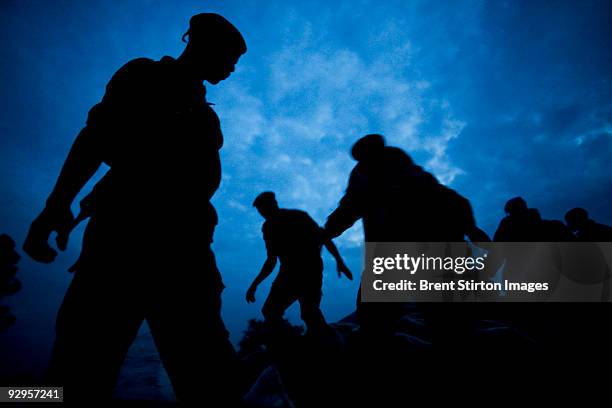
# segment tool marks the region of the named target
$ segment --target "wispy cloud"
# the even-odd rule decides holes
[[[415,73],[414,78],[406,75],[406,61],[410,61],[413,48],[409,40],[389,50],[372,43],[372,49],[360,50],[321,45],[313,36],[311,23],[304,20],[300,31],[294,21],[294,41],[284,45],[267,58],[271,63],[258,75],[269,79],[264,90],[256,96],[237,81],[219,99],[218,108],[222,115],[227,143],[224,151],[232,165],[233,175],[275,191],[282,204],[305,209],[322,223],[341,197],[351,168],[354,164],[348,154],[351,144],[362,135],[375,132],[384,134],[390,143],[404,148],[411,153],[418,152],[427,159],[423,164],[443,181],[449,183],[464,172],[452,163],[447,153],[448,142],[460,136],[464,122],[454,117],[449,101],[433,99],[428,94],[430,89],[428,81]],[[353,231],[343,242],[352,245],[361,243]]]

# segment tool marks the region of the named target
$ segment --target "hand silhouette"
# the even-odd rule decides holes
[[[52,232],[57,232],[58,234],[56,241],[59,250],[65,250],[67,245],[69,231],[71,230],[74,222],[74,216],[69,208],[61,210],[52,210],[45,208],[37,218],[32,222],[23,246],[23,250],[32,258],[38,262],[47,263],[54,262],[58,252],[47,243]]]

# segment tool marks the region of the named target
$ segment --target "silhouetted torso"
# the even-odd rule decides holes
[[[94,132],[103,160],[112,168],[95,187],[91,199],[94,209],[80,262],[101,256],[96,251],[110,252],[114,256],[123,257],[128,250],[132,256],[144,252],[156,263],[165,256],[175,258],[177,253],[187,256],[197,254],[200,249],[210,243],[217,220],[215,211],[209,201],[220,184],[221,172],[219,153],[223,140],[218,117],[205,99],[205,88],[201,82],[188,80],[175,59],[165,56],[159,61],[142,58],[133,60],[121,68],[109,82],[103,100],[90,110],[87,124]],[[110,244],[116,250],[106,251]],[[86,245],[93,240],[97,241],[95,245]]]
[[[358,163],[352,171],[346,192],[338,208],[330,215],[326,228],[336,235],[347,228],[359,219],[363,217],[365,239],[369,242],[434,242],[443,241],[454,242],[463,241],[467,231],[475,222],[469,202],[454,191],[438,183],[434,176],[413,164],[407,155],[400,149],[393,147],[386,147],[376,160]]]
[[[451,189],[440,184],[434,176],[413,163],[409,156],[399,148],[386,146],[373,157],[359,161],[351,173],[346,191],[338,207],[328,218],[325,228],[332,236],[337,236],[351,226],[359,219],[363,220],[365,240],[369,242],[461,242],[476,224],[469,201]],[[455,304],[452,309],[442,304],[421,304],[419,306],[437,340],[451,342],[471,326],[469,313]],[[384,337],[393,333],[397,320],[405,314],[402,305],[394,303],[364,303],[358,293],[357,313],[362,329],[373,338]]]
[[[318,265],[321,261],[322,236],[320,227],[306,212],[292,209],[279,209],[275,215],[263,223],[262,230],[268,252],[276,255],[280,260],[280,267],[277,280],[298,281],[311,280],[316,277],[310,275],[314,274],[320,279],[321,267],[312,268],[313,264]],[[298,276],[305,273],[310,276]]]
[[[109,82],[103,100],[91,109],[87,123],[99,136],[99,142],[104,161],[112,167],[112,182],[105,205],[111,206],[115,204],[138,211],[128,215],[134,217],[141,213],[167,212],[183,208],[177,217],[197,215],[188,210],[200,208],[210,199],[218,187],[221,179],[221,170],[218,152],[223,142],[218,117],[205,100],[205,89],[201,82],[183,79],[187,77],[173,58],[165,57],[158,62],[143,58],[133,60],[121,68]]]

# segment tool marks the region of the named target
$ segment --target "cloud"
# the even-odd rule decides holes
[[[257,189],[274,190],[283,206],[303,208],[322,223],[342,196],[353,163],[348,153],[351,145],[361,135],[376,132],[384,134],[390,144],[397,145],[426,159],[423,164],[445,182],[451,182],[464,171],[454,165],[447,153],[448,144],[459,136],[465,124],[455,117],[448,101],[430,97],[430,83],[415,71],[412,77],[406,74],[406,62],[410,60],[413,47],[408,38],[399,45],[388,50],[373,42],[371,49],[354,49],[332,44],[321,46],[320,39],[313,38],[313,23],[303,21],[301,30],[293,31],[293,39],[264,59],[271,62],[258,76],[267,79],[265,88],[256,93],[236,79],[217,99],[226,139],[224,154],[232,166],[232,185],[243,185],[248,182],[256,195]],[[341,243],[347,245],[361,244],[363,238],[353,230]],[[252,72],[253,67],[244,67],[245,71]]]

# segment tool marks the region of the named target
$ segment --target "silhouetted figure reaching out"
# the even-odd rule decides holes
[[[75,274],[58,314],[55,345],[48,374],[50,383],[65,386],[65,400],[110,397],[124,358],[142,323],[146,319],[177,398],[182,401],[210,402],[212,406],[231,405],[238,397],[235,353],[220,314],[223,283],[210,247],[217,216],[210,202],[222,179],[219,153],[223,140],[218,117],[206,100],[203,81],[216,84],[229,77],[241,55],[246,52],[246,44],[240,32],[221,15],[205,13],[192,16],[187,34],[188,41],[183,53],[176,59],[166,56],[159,61],[143,58],[134,59],[118,70],[108,84],[103,99],[90,110],[86,125],[77,136],[43,211],[33,222],[23,249],[38,262],[52,262],[57,253],[46,243],[52,231],[57,232],[58,249],[65,249],[69,232],[76,225],[70,207],[77,194],[103,162],[111,168],[82,204],[82,218],[91,217],[85,232],[81,255],[72,269]]]
[[[321,246],[325,246],[336,260],[338,276],[344,275],[352,281],[352,274],[345,264],[332,240],[323,240],[323,231],[313,219],[304,211],[279,208],[274,192],[265,192],[258,195],[253,204],[265,220],[262,230],[267,252],[267,258],[260,272],[247,291],[246,300],[250,303],[255,301],[255,293],[258,285],[272,273],[278,260],[280,260],[280,268],[262,310],[266,322],[272,327],[281,325],[285,310],[296,301],[299,301],[302,319],[305,323],[310,334],[326,329],[327,325],[320,309],[323,263],[321,257]]]
[[[453,190],[439,183],[433,175],[414,163],[408,154],[398,147],[386,146],[382,135],[372,134],[359,139],[353,146],[351,153],[354,159],[358,162],[351,172],[346,191],[339,204],[338,208],[329,215],[325,228],[328,234],[333,237],[338,236],[360,219],[363,219],[365,238],[368,242],[458,242],[465,240],[466,235],[472,242],[487,242],[491,240],[481,229],[477,227],[469,201]]]
[[[386,145],[383,136],[371,133],[359,139],[352,148],[351,155],[358,162],[351,172],[346,190],[337,208],[329,215],[325,228],[327,236],[332,238],[340,235],[357,221],[362,218],[366,242],[463,242],[466,236],[473,242],[489,242],[489,238],[476,224],[469,201],[453,190],[439,183],[435,177],[415,164],[407,153],[399,148]],[[398,303],[364,303],[358,293],[357,314],[363,331],[375,337],[391,335],[398,319],[404,315],[402,305]],[[460,319],[452,319],[449,312],[430,314],[430,323],[440,322],[443,313],[450,317],[443,323],[435,325],[439,328],[447,325],[450,332],[454,326],[461,326]],[[444,340],[445,334],[440,334],[439,338]]]
[[[604,224],[598,223],[589,218],[588,212],[582,208],[574,208],[565,213],[565,220],[568,226],[575,234],[578,241],[585,242],[612,242],[612,227]]]

